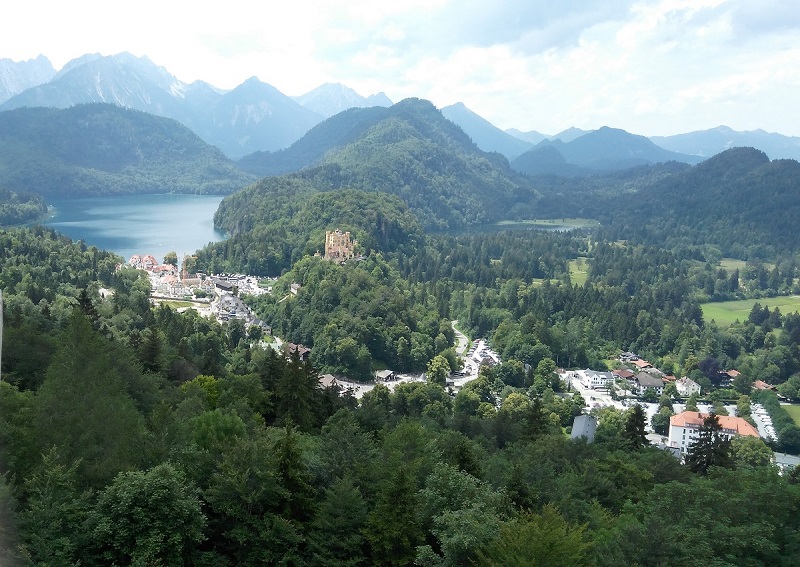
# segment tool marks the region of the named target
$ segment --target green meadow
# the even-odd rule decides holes
[[[779,297],[707,303],[701,305],[705,322],[713,320],[720,326],[724,327],[729,326],[737,320],[743,322],[747,320],[754,304],[759,302],[761,306],[768,306],[771,311],[777,306],[782,314],[794,312],[800,312],[800,296],[783,296]]]
[[[783,407],[792,418],[797,425],[800,426],[800,405],[783,405]]]

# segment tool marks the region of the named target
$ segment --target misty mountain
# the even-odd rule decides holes
[[[134,193],[165,193],[169,192],[222,194],[232,192],[252,182],[253,178],[243,173],[218,149],[205,143],[195,134],[177,121],[109,104],[80,104],[66,109],[35,107],[0,112],[0,187],[18,192],[33,192],[44,195],[71,196]]]
[[[0,103],[4,102],[13,96],[27,89],[48,82],[56,73],[48,58],[41,55],[35,59],[19,62],[15,62],[9,59],[0,59]]]
[[[462,103],[458,103],[440,109],[444,116],[459,126],[466,134],[470,136],[479,148],[488,152],[494,151],[500,153],[510,160],[531,149],[532,144],[519,139],[503,131],[469,109]]]
[[[223,94],[207,112],[205,121],[200,116],[195,130],[202,138],[217,146],[227,155],[235,159],[258,150],[277,150],[286,147],[304,135],[309,129],[322,120],[320,115],[304,107],[272,86],[252,77],[234,89]]]
[[[575,127],[571,127],[567,129],[552,136],[548,137],[549,140],[559,140],[565,143],[568,143],[592,131],[588,130],[583,130]]]
[[[301,96],[293,97],[299,104],[326,118],[330,117],[349,108],[378,106],[387,107],[393,104],[384,93],[379,93],[366,98],[360,95],[354,90],[339,83],[326,83]]]
[[[703,158],[669,151],[659,147],[645,137],[628,133],[624,130],[603,127],[565,143],[558,139],[544,141],[512,162],[512,167],[518,171],[532,175],[548,173],[567,176],[588,174],[594,172],[619,170],[649,164],[671,161],[690,163],[698,163]],[[555,154],[554,150],[562,157]]]
[[[709,157],[732,147],[753,147],[765,152],[772,159],[791,159],[800,160],[800,137],[792,137],[774,133],[769,133],[762,130],[748,131],[736,131],[726,126],[721,126],[711,129],[670,136],[654,136],[649,138],[656,144],[666,149],[687,154]]]
[[[67,108],[77,104],[97,102],[113,104],[177,120],[192,129],[207,142],[220,148],[230,156],[237,158],[257,150],[276,150],[287,146],[300,137],[312,126],[322,120],[321,116],[305,108],[273,87],[254,78],[250,79],[232,91],[226,92],[201,82],[187,85],[145,57],[138,58],[128,53],[121,53],[113,56],[86,55],[70,62],[48,82],[28,89],[10,98],[0,106],[0,110],[37,106]]]
[[[524,132],[519,130],[515,128],[511,128],[504,131],[514,137],[534,145],[544,140],[549,138],[549,136],[534,130],[528,132]]]
[[[400,197],[428,229],[456,228],[512,217],[531,218],[537,194],[526,180],[511,170],[506,159],[495,153],[485,153],[456,125],[445,117],[429,101],[407,98],[389,108],[354,108],[339,114],[318,125],[286,151],[249,157],[238,162],[242,168],[249,159],[249,172],[260,158],[260,165],[275,171],[290,164],[301,171],[280,177],[269,177],[232,199],[223,226],[248,231],[257,220],[247,212],[269,205],[259,201],[269,201],[271,195],[291,187],[293,191],[328,191],[350,188],[394,194]]]

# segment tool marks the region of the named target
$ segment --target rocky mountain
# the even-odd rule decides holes
[[[559,139],[542,141],[533,149],[520,156],[512,162],[512,167],[521,172],[533,175],[539,174],[578,175],[601,171],[619,170],[649,164],[671,161],[676,161],[693,164],[702,161],[701,157],[668,151],[656,145],[644,136],[634,135],[620,129],[603,127],[565,143]]]
[[[354,90],[339,83],[326,83],[301,96],[292,97],[301,105],[324,117],[328,118],[345,110],[356,107],[367,107],[378,106],[387,107],[392,105],[391,100],[383,93],[374,94],[366,98],[360,95]]]
[[[10,98],[1,105],[0,110],[37,106],[67,108],[77,104],[97,102],[113,104],[175,119],[192,129],[208,143],[220,148],[230,156],[237,158],[257,150],[278,150],[291,144],[322,118],[269,85],[252,78],[230,92],[222,91],[202,82],[191,84],[184,83],[145,57],[137,58],[127,52],[111,56],[87,55],[70,62],[48,82],[26,90]]]
[[[791,159],[800,160],[800,137],[792,137],[774,133],[769,133],[762,130],[748,131],[736,131],[726,126],[719,126],[712,129],[670,136],[658,136],[650,137],[651,141],[664,148],[672,151],[707,157],[711,156],[733,147],[753,147],[765,152],[772,159]]]
[[[469,109],[462,103],[458,103],[440,109],[444,116],[456,124],[469,135],[480,149],[489,152],[493,151],[501,154],[511,160],[532,148],[532,144],[515,137],[508,133],[503,131]]]
[[[9,59],[0,59],[0,103],[4,102],[15,95],[27,89],[48,82],[56,73],[49,60],[41,55],[35,59],[20,62],[16,62]]]
[[[109,104],[79,104],[67,109],[35,107],[0,112],[0,187],[17,192],[33,192],[44,195],[81,196],[117,193],[230,193],[251,183],[254,179],[241,171],[218,149],[204,142],[188,128],[173,120]]]

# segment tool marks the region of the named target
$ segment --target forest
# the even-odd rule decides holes
[[[764,285],[786,290],[797,278],[789,262],[771,271],[757,265],[735,276],[697,259],[658,248],[604,244],[587,233],[495,232],[458,236],[417,234],[414,224],[392,224],[404,207],[387,198],[386,221],[415,237],[385,252],[378,236],[364,232],[363,260],[337,265],[307,253],[275,283],[275,293],[252,303],[281,336],[313,346],[310,362],[263,347],[261,332],[235,321],[225,323],[149,304],[149,280],[138,271],[117,268],[120,258],[37,227],[0,231],[0,285],[4,291],[4,345],[0,391],[0,445],[3,561],[10,565],[599,565],[670,565],[687,561],[714,565],[795,564],[800,546],[800,488],[796,474],[779,476],[760,446],[735,444],[709,468],[684,465],[667,452],[647,445],[641,413],[602,410],[594,444],[566,436],[585,400],[564,391],[554,372],[556,365],[601,368],[621,349],[636,349],[665,368],[694,377],[714,391],[714,369],[736,367],[743,373],[732,395],[744,405],[755,377],[780,385],[798,383],[800,316],[769,309],[764,298],[746,321],[725,330],[704,322],[698,303],[713,279],[715,291],[749,295]],[[376,387],[359,399],[336,385],[323,389],[317,379],[324,370],[363,378],[383,363],[420,371],[437,359],[453,362],[451,318],[472,336],[487,336],[504,359],[454,395],[435,381]],[[580,256],[590,261],[586,284],[571,284],[568,262]],[[799,451],[800,429],[787,421],[776,448]],[[302,284],[296,297],[278,302],[292,281]],[[294,242],[314,243],[313,227]]]

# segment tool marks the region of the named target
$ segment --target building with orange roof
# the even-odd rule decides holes
[[[636,369],[643,370],[651,368],[652,368],[652,366],[648,361],[640,359],[636,359],[638,360],[632,360],[631,363],[632,364],[638,368]]]
[[[669,447],[678,448],[682,454],[686,453],[691,445],[696,441],[705,418],[710,414],[699,412],[685,411],[670,418],[669,441]],[[720,434],[729,439],[739,435],[760,437],[756,428],[742,418],[731,416],[718,416],[721,429]]]
[[[756,390],[776,390],[775,386],[772,385],[765,382],[761,380],[757,380],[753,382],[752,388]]]

